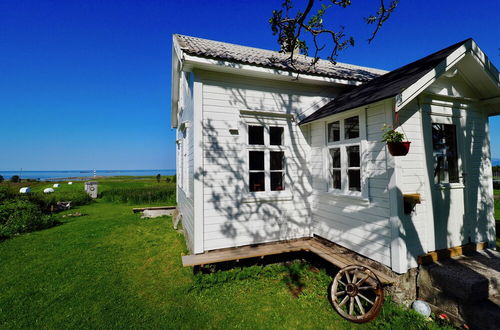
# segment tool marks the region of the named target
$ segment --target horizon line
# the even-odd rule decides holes
[[[96,171],[146,171],[163,170],[161,171],[168,170],[176,170],[175,168],[167,169],[161,169],[158,168],[154,169],[79,169],[49,170],[38,170],[24,169],[4,170],[0,170],[0,172],[53,172],[74,171],[87,171],[91,172],[95,170]]]

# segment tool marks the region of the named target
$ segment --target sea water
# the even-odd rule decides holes
[[[94,170],[61,170],[59,171],[0,171],[0,175],[6,180],[10,179],[12,176],[17,175],[21,177],[21,179],[37,179],[42,181],[49,180],[76,180],[80,178],[83,180],[94,177]],[[95,170],[95,176],[155,176],[159,174],[163,176],[175,175],[175,169],[158,169],[154,170]]]

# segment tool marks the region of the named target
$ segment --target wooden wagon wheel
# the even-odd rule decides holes
[[[352,265],[341,269],[334,278],[331,286],[330,299],[334,308],[342,317],[353,322],[362,323],[373,320],[379,313],[383,304],[384,296],[381,282],[378,278],[371,270],[366,267],[357,265]]]

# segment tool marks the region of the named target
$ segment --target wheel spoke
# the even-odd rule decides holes
[[[342,295],[346,293],[346,291],[338,291],[340,292],[336,292],[335,295],[336,297],[337,295],[337,297]]]
[[[350,298],[349,311],[349,315],[353,315],[354,309],[354,300],[351,296]]]
[[[376,290],[376,287],[372,286],[365,286],[361,287],[358,287],[358,290],[367,290],[371,289]]]
[[[363,278],[357,283],[355,284],[358,286],[362,285],[370,276],[368,273],[364,278]]]
[[[366,301],[372,305],[375,303],[373,302],[366,297],[360,293],[358,293],[358,296],[362,298]]]
[[[358,306],[360,310],[361,314],[365,314],[365,311],[362,305],[358,296],[356,296],[354,297]]]
[[[349,273],[347,270],[345,273],[346,275],[347,283],[352,283],[351,279],[349,275]]]
[[[339,303],[339,307],[342,307],[347,301],[349,297],[347,294],[344,299]]]
[[[343,282],[340,280],[337,281],[345,287],[347,287],[347,285]]]
[[[352,283],[356,283],[357,277],[357,272],[355,271],[352,279]]]

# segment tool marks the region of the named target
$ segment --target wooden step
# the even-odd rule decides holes
[[[359,261],[351,257],[346,253],[332,247],[324,245],[321,241],[316,240],[312,240],[308,242],[310,246],[310,251],[314,253],[322,258],[327,261],[341,268],[351,265],[358,265],[365,266]],[[367,267],[375,273],[383,285],[390,285],[395,283],[396,279],[377,270],[370,267]]]
[[[478,243],[471,243],[456,247],[452,247],[445,249],[438,250],[427,253],[418,257],[418,265],[424,265],[436,262],[441,261],[454,257],[477,251],[481,251],[488,248],[488,242],[480,242]]]

